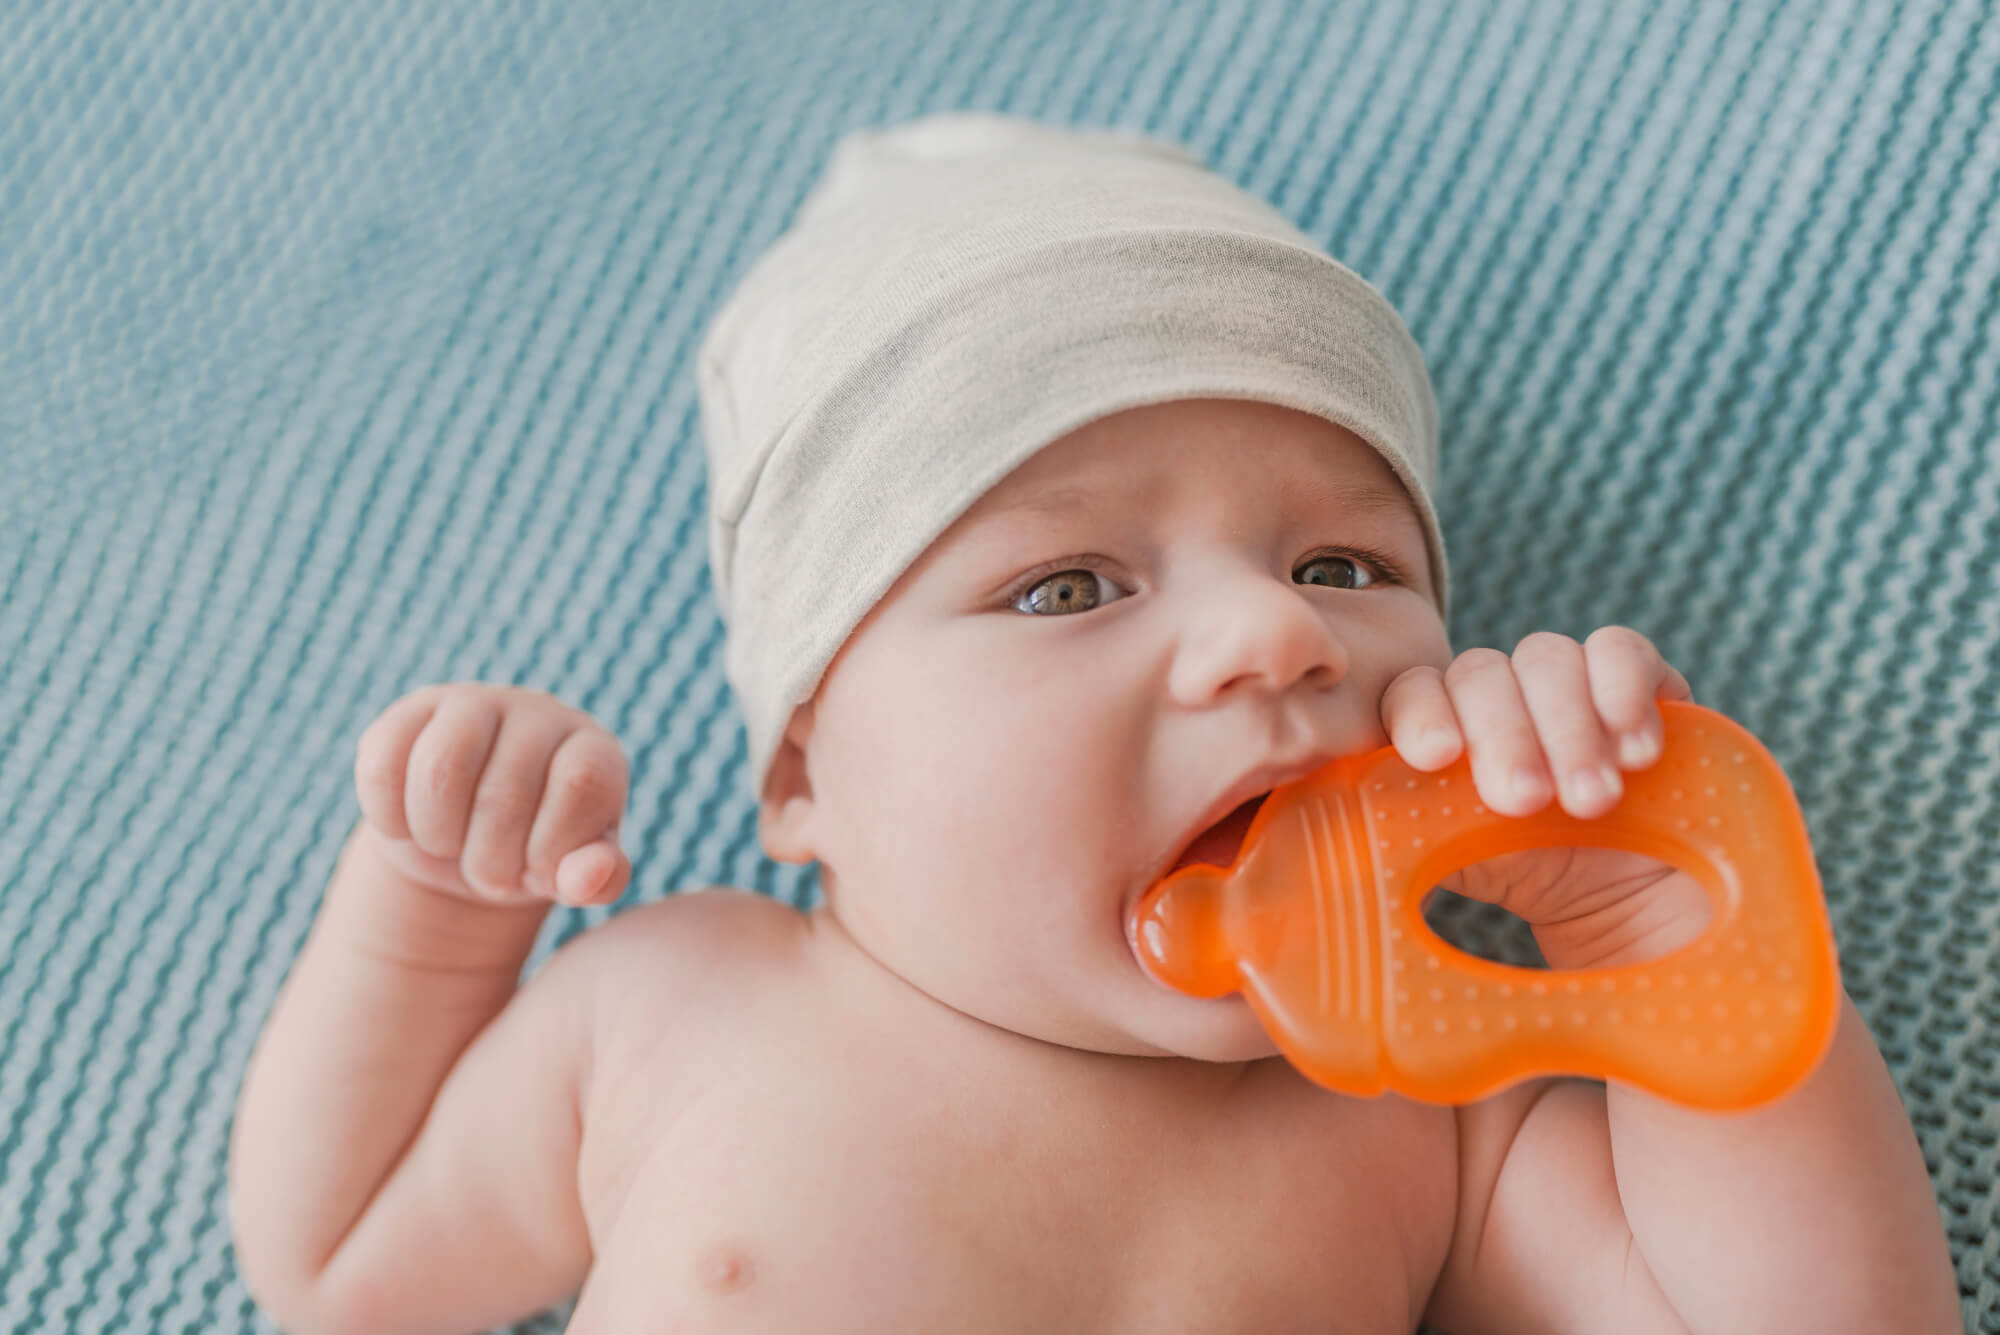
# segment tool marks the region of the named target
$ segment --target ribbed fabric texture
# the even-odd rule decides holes
[[[1423,347],[1438,398],[1457,648],[1627,623],[1653,636],[1708,703],[1748,726],[1786,766],[1813,834],[1848,985],[1884,1050],[1923,1145],[1954,1250],[1969,1329],[2000,1334],[2000,578],[2000,29],[1984,3],[1250,3],[541,3],[82,5],[16,0],[0,24],[0,992],[0,1331],[230,1333],[262,1329],[236,1274],[224,1209],[225,1144],[241,1071],[356,815],[351,760],[361,728],[406,689],[466,677],[539,686],[592,711],[623,738],[632,764],[630,903],[718,880],[807,903],[813,873],[761,858],[707,566],[693,352],[723,296],[780,233],[844,130],[957,107],[1144,130],[1182,141],[1384,292]],[[531,966],[608,909],[555,913]],[[561,1308],[516,1329],[555,1332]]]

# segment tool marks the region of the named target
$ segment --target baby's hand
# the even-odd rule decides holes
[[[625,890],[631,869],[617,841],[629,776],[619,741],[586,714],[538,690],[473,682],[434,685],[418,689],[390,705],[358,739],[355,778],[365,830],[392,865],[415,883],[472,902],[513,908],[553,900],[569,905],[612,902]]]
[[[1605,626],[1580,643],[1558,632],[1536,632],[1519,641],[1512,659],[1493,648],[1473,648],[1459,655],[1443,673],[1428,665],[1409,669],[1392,682],[1382,701],[1383,724],[1407,763],[1428,772],[1455,762],[1462,746],[1470,750],[1475,787],[1488,807],[1504,814],[1527,816],[1541,809],[1559,792],[1564,809],[1579,820],[1603,815],[1623,793],[1619,770],[1645,769],[1660,757],[1664,733],[1657,699],[1693,700],[1688,682],[1642,633],[1624,626]]]
[[[1441,673],[1431,666],[1414,667],[1393,680],[1381,703],[1384,726],[1402,758],[1421,772],[1443,769],[1468,749],[1475,789],[1488,807],[1502,815],[1531,816],[1558,796],[1570,816],[1587,821],[1612,811],[1624,793],[1620,771],[1650,768],[1663,752],[1664,727],[1658,699],[1693,701],[1691,687],[1646,636],[1628,627],[1606,625],[1581,644],[1554,631],[1529,634],[1511,657],[1489,647],[1466,650]],[[1705,890],[1687,873],[1639,854],[1594,846],[1537,848],[1505,854],[1465,868],[1440,882],[1444,888],[1506,908],[1529,923],[1551,967],[1581,967],[1620,958],[1648,958],[1695,936],[1711,914]]]

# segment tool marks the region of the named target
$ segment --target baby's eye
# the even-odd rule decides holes
[[[1295,582],[1341,588],[1365,587],[1379,581],[1375,573],[1367,568],[1365,563],[1351,556],[1333,553],[1312,557],[1294,572]],[[1362,571],[1367,571],[1365,584],[1355,582]]]
[[[1101,597],[1100,587],[1118,588],[1094,569],[1080,567],[1058,570],[1028,586],[1013,603],[1014,609],[1033,614],[1060,615],[1091,610],[1117,598]]]

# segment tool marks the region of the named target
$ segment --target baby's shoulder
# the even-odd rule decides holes
[[[797,909],[765,895],[723,885],[681,891],[618,912],[587,932],[600,967],[618,974],[620,985],[672,989],[701,988],[720,974],[736,981],[766,965],[780,963],[788,952],[796,950],[804,930],[804,917]]]
[[[592,1216],[609,1219],[630,1183],[633,1164],[687,1100],[711,1083],[730,1055],[755,1046],[754,1025],[772,991],[796,976],[804,918],[799,911],[766,895],[724,887],[683,891],[621,910],[572,939],[562,949],[582,952],[573,974],[588,981],[590,1061],[579,1113],[585,1128],[580,1173]]]
[[[763,894],[725,886],[679,892],[617,912],[564,947],[585,949],[595,992],[592,1027],[600,1051],[610,1054],[634,1044],[650,1047],[682,1031],[712,1031],[731,1011],[731,1005],[795,973],[805,934],[805,917],[799,910]]]

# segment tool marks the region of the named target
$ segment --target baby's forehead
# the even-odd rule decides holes
[[[1335,506],[1354,516],[1418,518],[1416,506],[1386,460],[1357,434],[1329,420],[1279,405],[1249,400],[1179,400],[1129,409],[1101,417],[1059,437],[1020,464],[968,507],[965,518],[975,521],[991,516],[1058,517],[1085,512],[1097,515],[1142,512],[1158,505],[1177,480],[1224,478],[1230,486],[1308,508]]]

